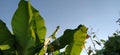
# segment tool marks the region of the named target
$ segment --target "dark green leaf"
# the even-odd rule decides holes
[[[7,45],[5,44],[9,45],[11,41],[9,40],[12,40],[12,35],[6,26],[6,25],[1,19],[0,21],[0,45],[5,45],[3,44]]]
[[[101,45],[101,43],[95,40],[94,40],[100,47]]]
[[[105,40],[101,39],[100,41],[104,43],[107,42]]]
[[[83,25],[79,25],[78,28],[74,29],[75,30],[67,29],[61,37],[57,39],[60,43],[60,46],[57,45],[57,41],[53,41],[49,46],[50,47],[52,45],[54,49],[55,50],[53,51],[58,50],[65,47],[67,44],[68,46],[66,49],[66,50],[65,54],[68,55],[79,55],[82,49],[81,47],[83,44],[86,38],[87,34],[87,28]],[[48,48],[48,51],[50,51],[52,50]]]
[[[97,37],[95,36],[97,35],[93,35],[93,38]]]
[[[89,49],[88,54],[89,55],[93,52],[91,49]]]

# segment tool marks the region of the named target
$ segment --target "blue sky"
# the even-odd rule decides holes
[[[120,18],[120,0],[30,0],[32,5],[39,10],[41,15],[44,19],[46,23],[47,31],[47,35],[46,35],[47,37],[51,35],[54,30],[55,30],[58,25],[60,26],[60,29],[57,35],[58,37],[62,35],[64,30],[67,29],[72,29],[76,28],[79,24],[83,24],[87,26],[90,30],[92,27],[94,32],[95,31],[97,36],[98,36],[99,39],[105,39],[105,40],[120,27],[116,22],[117,19]],[[14,13],[17,8],[18,4],[20,0],[0,0],[0,19],[2,19],[6,24],[11,31],[11,20]],[[81,55],[86,55],[83,50],[83,53],[82,51]]]

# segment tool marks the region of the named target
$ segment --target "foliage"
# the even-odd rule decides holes
[[[105,45],[103,49],[102,50],[98,50],[96,54],[94,55],[120,55],[120,35],[117,35],[116,33],[111,37],[109,37],[108,41],[106,41],[104,45]]]
[[[1,19],[0,21],[0,55],[4,55],[2,54],[9,55],[15,55],[15,51],[13,50],[15,50],[13,44],[14,46],[14,37],[13,36],[8,29],[5,24]],[[2,50],[2,51],[1,52],[1,50]],[[7,53],[6,54],[6,52],[7,52]]]
[[[96,52],[97,53],[93,55],[120,55],[120,31],[117,30],[116,33],[113,33],[113,36],[109,37],[107,41],[101,40],[101,42],[104,42],[104,46],[101,50],[97,50]],[[120,18],[115,22],[118,23],[120,26]]]
[[[59,25],[58,27],[52,35],[46,39],[45,40],[46,30],[45,23],[43,18],[39,15],[39,11],[33,7],[30,3],[30,1],[27,1],[21,0],[19,3],[18,7],[13,16],[11,24],[12,26],[13,33],[11,35],[11,33],[8,29],[5,24],[1,19],[0,22],[0,55],[44,55],[46,53],[53,53],[55,55],[59,55],[63,54],[68,55],[79,55],[82,49],[81,46],[84,45],[84,41],[86,40],[86,36],[88,36],[87,34],[87,30],[86,26],[82,25],[79,25],[76,29],[72,30],[73,29],[67,29],[61,37],[57,38],[56,37],[55,35],[58,29],[59,29]],[[66,46],[67,46],[66,50],[62,54],[62,51],[60,54],[59,50],[65,47]],[[51,37],[52,39],[53,37],[54,41],[51,43],[49,43]]]

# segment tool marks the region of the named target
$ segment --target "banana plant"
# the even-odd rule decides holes
[[[58,39],[54,41],[50,44],[49,44],[48,48],[48,52],[52,52],[57,51],[60,49],[64,48],[65,46],[66,48],[65,52],[64,52],[61,54],[68,55],[79,55],[82,49],[81,47],[83,46],[85,41],[88,37],[87,32],[88,28],[87,28],[83,25],[79,25],[77,28],[72,30],[73,29],[69,29],[65,30],[64,34],[58,38]],[[59,44],[61,45],[58,45],[57,41],[59,41]],[[67,46],[68,47],[66,47],[66,46]]]
[[[6,26],[6,25],[1,19],[0,22],[0,55],[45,55],[47,53],[53,53],[55,55],[63,54],[68,55],[76,55],[80,54],[81,50],[82,50],[81,46],[84,45],[84,40],[85,42],[87,35],[88,37],[87,33],[87,29],[88,29],[86,26],[82,25],[80,25],[76,28],[74,30],[70,29],[65,30],[63,35],[58,38],[55,37],[56,33],[59,28],[59,25],[58,27],[53,33],[50,37],[54,39],[54,41],[50,43],[48,42],[50,41],[49,37],[47,43],[45,39],[46,33],[46,28],[44,20],[41,15],[40,15],[38,10],[31,5],[29,0],[28,1],[22,0],[20,0],[19,5],[18,3],[18,7],[13,16],[12,19],[11,23],[13,32],[11,33]],[[67,47],[64,53],[60,53],[60,51],[59,50],[65,47],[66,45]],[[47,45],[47,49],[46,47]],[[77,48],[77,52],[76,50]]]

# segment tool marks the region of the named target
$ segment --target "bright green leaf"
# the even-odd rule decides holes
[[[53,52],[53,55],[58,55],[60,52],[60,50],[57,50]]]
[[[0,45],[0,49],[3,50],[11,49],[10,48],[10,46],[8,45]]]
[[[12,25],[13,33],[15,34],[15,38],[19,45],[20,45],[21,49],[19,53],[23,54],[24,55],[28,54],[26,55],[32,55],[32,54],[34,51],[34,47],[35,47],[40,44],[44,42],[44,38],[46,34],[46,29],[43,18],[40,16],[38,10],[37,10],[31,6],[30,1],[25,1],[21,0],[17,9],[13,17],[12,21]],[[36,39],[37,38],[39,39]]]
[[[39,11],[37,10],[33,7],[32,8],[33,15],[34,23],[34,28],[35,32],[37,35],[40,41],[40,43],[43,43],[45,38],[46,33],[46,29],[44,19],[39,15]]]

